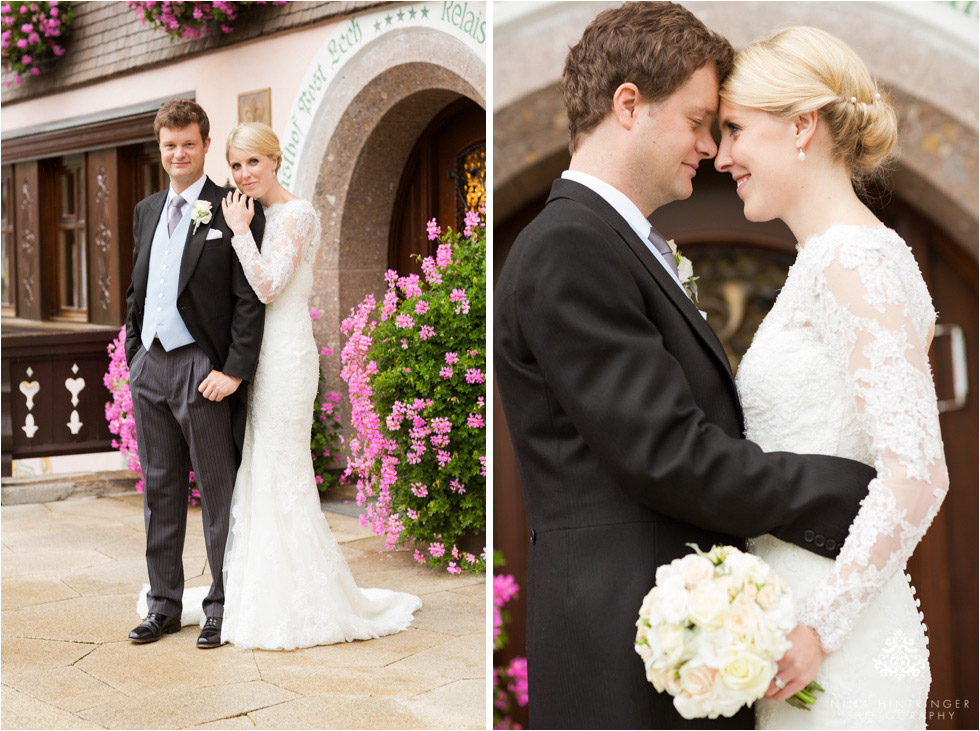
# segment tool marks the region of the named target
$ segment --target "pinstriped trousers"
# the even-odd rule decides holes
[[[224,591],[222,577],[223,558],[229,528],[230,506],[236,475],[236,458],[229,398],[216,402],[209,401],[196,389],[213,368],[210,360],[200,348],[193,344],[167,352],[155,339],[148,352],[142,345],[133,359],[130,372],[130,383],[140,463],[144,478],[144,511],[146,535],[146,556],[149,579],[148,611],[173,617],[181,614],[184,583],[182,556],[186,530],[189,470],[194,469],[201,498],[207,557],[212,576],[212,585],[203,603],[204,614],[209,617],[223,617]]]

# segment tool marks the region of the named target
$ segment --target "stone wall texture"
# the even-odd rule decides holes
[[[254,5],[241,11],[230,34],[220,33],[197,40],[170,40],[170,36],[150,24],[142,25],[136,10],[121,2],[72,2],[74,16],[67,39],[66,52],[62,57],[48,59],[41,67],[41,75],[23,80],[22,84],[14,84],[12,74],[2,74],[2,82],[11,82],[9,87],[4,84],[0,102],[7,103],[22,101],[105,80],[117,76],[165,64],[259,38],[387,4],[383,2],[289,2],[284,5]]]

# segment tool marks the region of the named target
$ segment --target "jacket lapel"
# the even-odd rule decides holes
[[[177,295],[181,294],[186,286],[197,264],[203,250],[207,234],[215,220],[216,211],[221,207],[216,185],[207,177],[198,200],[210,202],[212,218],[210,222],[200,224],[194,233],[195,224],[192,219],[190,223],[181,261]],[[191,215],[192,208],[187,215]]]
[[[167,189],[155,194],[148,199],[147,204],[148,214],[142,219],[139,234],[139,241],[135,242],[138,248],[133,276],[135,299],[141,309],[146,296],[150,254],[155,233],[167,199]]]
[[[677,284],[661,263],[655,260],[654,255],[640,239],[637,233],[607,201],[586,186],[571,180],[559,179],[554,183],[549,200],[564,197],[586,205],[597,213],[615,231],[652,277],[670,301],[674,305],[706,347],[712,352],[731,379],[731,366],[723,347],[712,329],[687,295]]]

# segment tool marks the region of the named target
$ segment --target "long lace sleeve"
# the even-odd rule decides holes
[[[815,282],[816,307],[813,324],[835,352],[843,353],[845,373],[876,472],[830,575],[810,594],[799,609],[799,622],[814,628],[828,653],[838,649],[864,609],[877,597],[892,576],[903,568],[941,506],[949,484],[939,425],[937,399],[927,357],[928,332],[935,319],[931,301],[912,255],[897,236],[883,242],[860,238],[831,245],[823,252],[822,269]]]
[[[315,211],[307,205],[298,205],[283,204],[289,206],[288,210],[277,216],[277,226],[264,238],[262,253],[258,249],[251,232],[245,235],[232,237],[232,245],[241,263],[247,279],[261,302],[267,304],[275,300],[291,280],[297,267],[310,248],[315,244],[317,221]]]

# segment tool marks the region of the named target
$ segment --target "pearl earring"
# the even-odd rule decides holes
[[[798,159],[801,161],[805,161],[806,157],[804,150],[800,147],[799,150]]]

